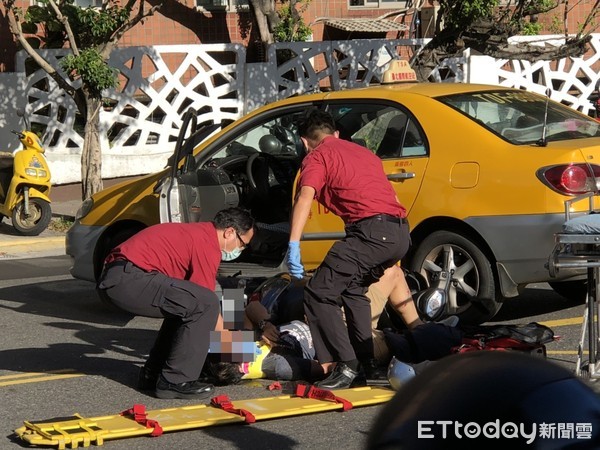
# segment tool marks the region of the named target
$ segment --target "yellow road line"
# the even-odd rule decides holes
[[[4,379],[23,378],[48,374],[56,374],[75,373],[74,369],[60,369],[44,372],[33,372],[13,374],[8,375],[0,376],[0,380]]]
[[[545,352],[549,355],[577,355],[578,353],[578,351],[574,350],[548,350]],[[582,353],[587,354],[587,350]]]
[[[551,328],[553,327],[564,326],[575,325],[582,324],[584,318],[580,317],[575,317],[573,318],[569,318],[553,320],[542,322],[538,322],[541,324]]]
[[[0,387],[8,386],[13,385],[19,384],[34,383],[45,381],[49,381],[53,380],[64,379],[79,377],[84,376],[83,374],[66,374],[62,375],[57,375],[42,377],[30,378],[22,380],[9,381],[5,382],[0,382]]]
[[[0,387],[13,385],[55,380],[72,378],[84,376],[84,374],[76,373],[71,369],[67,369],[63,370],[59,370],[42,373],[34,372],[36,373],[26,373],[10,375],[0,376]]]

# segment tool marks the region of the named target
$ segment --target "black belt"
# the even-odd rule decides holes
[[[378,214],[376,215],[361,219],[353,223],[354,224],[359,224],[359,223],[371,220],[380,220],[388,222],[395,223],[400,225],[407,224],[408,222],[406,218],[401,218],[393,216],[386,214]]]
[[[119,260],[115,260],[105,265],[105,270],[106,270],[113,267],[122,267],[127,265],[130,261],[123,259],[117,259]]]

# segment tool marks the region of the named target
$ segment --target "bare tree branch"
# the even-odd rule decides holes
[[[465,48],[469,48],[478,53],[502,59],[518,59],[530,61],[562,59],[568,57],[577,57],[585,54],[591,38],[590,29],[600,14],[600,0],[595,0],[591,11],[575,35],[570,35],[567,27],[569,11],[574,7],[569,0],[557,0],[543,4],[529,0],[510,0],[489,15],[483,15],[469,23],[451,23],[451,8],[458,5],[446,0],[440,0],[440,10],[437,23],[444,23],[445,28],[437,31],[433,39],[411,60],[420,80],[428,80],[430,71],[438,65],[439,60],[460,55]],[[538,40],[535,44],[525,42],[515,43],[509,42],[509,38],[522,33],[522,27],[531,13],[547,12],[556,8],[563,4],[564,42],[561,46],[543,45]]]
[[[565,38],[568,37],[568,27],[567,23],[568,15],[568,6],[569,0],[565,0],[564,7],[563,16],[564,28],[564,32]],[[579,37],[579,32],[578,35]]]
[[[55,70],[55,68],[34,49],[25,37],[20,23],[14,12],[14,0],[9,1],[3,1],[7,14],[10,31],[29,56],[34,60],[37,65],[48,73],[48,74],[59,86],[63,90],[73,97],[75,96],[76,90],[64,79],[62,75]]]
[[[99,51],[103,59],[107,59],[118,42],[124,34],[147,17],[152,16],[157,10],[161,8],[164,3],[164,0],[156,5],[152,6],[149,10],[145,11],[145,0],[129,0],[126,6],[126,8],[132,9],[135,3],[139,1],[139,8],[137,14],[125,23],[113,33],[110,39],[106,43],[99,47]]]
[[[591,23],[597,19],[600,15],[600,0],[596,0],[595,4],[592,7],[591,13],[587,16],[578,34],[579,35],[590,26]],[[591,32],[596,29],[598,28],[598,24],[597,24],[588,32]]]
[[[48,0],[48,2],[51,7],[56,15],[57,19],[59,20],[65,29],[66,33],[67,33],[68,41],[75,56],[79,56],[80,52],[76,43],[75,38],[68,20],[62,13],[57,5],[54,0]]]

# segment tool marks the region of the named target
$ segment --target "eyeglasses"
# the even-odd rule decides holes
[[[235,231],[237,239],[241,242],[242,246],[242,249],[246,249],[244,248],[248,247],[248,243],[244,242],[243,240],[237,231]]]

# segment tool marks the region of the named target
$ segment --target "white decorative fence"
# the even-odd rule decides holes
[[[363,86],[380,81],[389,60],[401,54],[413,53],[425,44],[424,40],[356,40],[274,44],[268,48],[268,63],[246,64],[246,49],[238,44],[223,44],[137,47],[118,49],[113,54],[110,64],[121,72],[123,90],[105,92],[106,106],[101,112],[101,141],[103,157],[103,178],[149,173],[163,168],[174,146],[182,114],[189,106],[200,110],[199,122],[209,118],[216,121],[235,119],[271,101],[321,89],[337,90]],[[529,63],[522,61],[508,61],[470,55],[468,51],[461,57],[446,61],[431,74],[436,81],[457,82],[467,81],[519,87],[543,93],[547,86],[552,88],[552,97],[584,112],[592,107],[587,100],[600,76],[594,69],[600,57],[600,35],[594,35],[592,43],[593,54],[584,58],[570,58],[556,62]],[[17,65],[23,77],[6,87],[0,77],[0,86],[16,93],[9,108],[23,107],[30,121],[46,127],[45,142],[55,185],[80,181],[80,155],[83,142],[83,124],[78,123],[74,102],[41,70],[24,77],[25,55],[20,53]],[[12,119],[0,107],[0,138],[7,125]],[[57,61],[65,52],[48,50],[43,53],[58,68]],[[286,52],[289,59],[277,64],[277,53]]]

